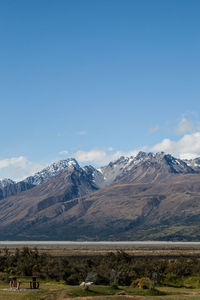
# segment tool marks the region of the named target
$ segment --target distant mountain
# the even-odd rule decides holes
[[[91,166],[85,166],[83,169],[89,177],[92,182],[99,188],[101,188],[105,186],[105,180],[103,175],[99,170],[94,168],[94,167],[90,165]]]
[[[72,209],[66,201],[61,205],[67,208],[62,213],[53,219],[49,220],[48,227],[44,225],[46,234],[53,236],[53,232],[57,239],[70,240],[147,240],[200,241],[200,183],[200,174],[184,174],[172,173],[168,180],[161,182],[145,183],[136,183],[124,184],[118,183],[108,186],[88,195],[79,203],[71,200]],[[35,225],[35,228],[41,228],[40,225]],[[55,209],[52,206],[51,211]]]
[[[24,233],[34,227],[34,224],[43,224],[43,222],[62,213],[65,209],[65,206],[61,203],[67,202],[78,197],[78,202],[82,202],[82,197],[91,193],[98,189],[90,176],[77,164],[73,163],[61,171],[56,175],[51,177],[44,182],[35,186],[28,190],[14,196],[3,199],[0,202],[0,209],[1,213],[0,224],[0,237],[6,234],[7,236],[12,235],[13,240],[19,234]],[[40,239],[39,235],[44,236],[42,231],[38,233],[38,238]],[[66,206],[73,207],[70,202]],[[52,206],[56,210],[51,211]],[[50,215],[47,215],[49,211]]]
[[[50,165],[39,172],[36,173],[32,176],[30,176],[25,179],[24,180],[19,182],[15,182],[9,179],[5,179],[0,181],[0,199],[15,195],[21,192],[32,188],[37,185],[44,183],[44,182],[60,173],[67,168],[68,169],[80,168],[80,167],[76,160],[72,158],[67,159],[59,161],[59,162]]]
[[[7,186],[8,185],[13,184],[16,182],[10,179],[5,178],[5,179],[0,180],[0,189],[1,189]]]
[[[191,167],[194,171],[199,172],[200,172],[200,158],[196,158],[194,159],[188,160],[184,160],[187,165]]]
[[[165,153],[151,153],[139,152],[136,157],[122,157],[106,166],[97,169],[91,166],[80,167],[77,161],[72,158],[55,163],[41,171],[19,183],[4,181],[0,188],[0,239],[70,240],[142,240],[146,239],[157,240],[200,240],[200,234],[200,174],[199,165],[200,159],[190,160],[181,160]]]
[[[30,183],[28,184],[36,185],[40,184],[44,182],[50,178],[56,175],[60,172],[67,168],[70,168],[79,167],[79,166],[76,160],[72,158],[69,158],[69,159],[58,161],[60,162],[54,163],[53,163],[39,172],[38,172],[32,176],[27,177],[24,181],[25,182]]]
[[[192,174],[196,172],[192,167],[182,160],[174,158],[174,157],[168,154],[163,153],[159,153],[155,154],[151,153],[139,152],[136,157],[122,157],[114,162],[109,163],[107,166],[98,169],[102,174],[104,178],[105,185],[109,185],[118,182],[130,183],[131,182],[141,182],[146,183],[161,180],[161,181],[165,180],[169,177],[171,173],[182,174]]]
[[[134,181],[139,181],[146,176],[148,168],[150,168],[152,174],[152,167],[155,168],[155,173],[160,168],[161,172],[167,171],[167,173],[177,173],[181,174],[192,173],[200,173],[200,157],[192,160],[181,160],[173,157],[173,156],[161,152],[156,154],[151,153],[139,152],[136,157],[125,157],[123,156],[113,162],[111,162],[106,166],[97,169],[92,166],[85,166],[83,169],[91,178],[96,186],[100,188],[104,187],[119,181],[125,176],[132,175]],[[21,181],[30,185],[30,188],[36,185],[44,183],[47,180],[55,176],[67,168],[80,168],[78,163],[73,157],[68,159],[59,161],[51,164],[47,167],[31,176],[28,177]],[[0,181],[0,190],[8,186],[11,188],[11,185],[17,184],[19,188],[19,184],[14,181],[10,179],[4,179]],[[144,166],[145,171],[144,173],[142,169],[142,175],[139,175],[139,169],[143,168]],[[13,187],[13,195],[15,190]],[[157,179],[159,174],[156,174]],[[29,187],[27,184],[27,190]],[[148,179],[151,181],[152,178]]]
[[[31,188],[35,186],[34,185],[27,183],[23,181],[15,183],[16,182],[14,182],[10,184],[5,185],[5,187],[1,188],[0,191],[0,200],[4,198],[5,198],[18,194]]]
[[[0,181],[0,200],[7,197],[20,193],[24,191],[33,187],[33,185],[27,183],[22,181],[20,182],[16,182],[10,179],[4,179]]]

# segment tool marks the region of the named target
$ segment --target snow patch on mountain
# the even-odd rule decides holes
[[[194,169],[195,171],[200,172],[200,158],[194,158],[196,159],[184,160],[184,161],[187,165]]]
[[[16,182],[10,179],[6,178],[1,180],[0,181],[0,188],[4,188],[9,185],[12,184],[13,184]]]
[[[148,153],[140,151],[136,156],[132,156],[128,157],[122,156],[115,161],[111,162],[107,165],[103,167],[97,169],[92,166],[86,166],[81,168],[78,163],[74,158],[69,158],[52,164],[42,170],[38,172],[32,176],[27,177],[23,182],[32,185],[30,186],[38,185],[42,183],[61,172],[67,168],[72,171],[75,169],[81,169],[88,176],[88,180],[94,184],[97,188],[101,188],[117,182],[124,176],[138,172],[140,166],[143,166],[141,170],[141,176],[149,168],[156,165],[164,167],[165,164],[170,173],[184,174],[191,173],[200,173],[200,158],[193,159],[189,160],[184,160],[178,159],[169,154],[163,152],[153,153],[152,152]],[[17,183],[10,179],[4,179],[0,181],[0,190]]]
[[[98,169],[99,173],[100,171],[104,178],[104,185],[109,185],[120,180],[124,176],[137,171],[140,166],[142,166],[147,170],[151,166],[159,165],[166,166],[169,170],[169,172],[173,173],[184,174],[191,173],[195,173],[194,169],[184,161],[176,158],[170,155],[163,152],[154,153],[150,152],[148,153],[140,151],[135,157],[131,156],[132,157],[126,157],[122,156],[117,161],[111,162],[106,166]],[[200,165],[200,158],[199,160],[199,167]]]
[[[89,179],[93,182],[96,187],[101,188],[105,186],[105,182],[103,174],[97,169],[90,165],[91,166],[85,166],[83,169],[89,177]]]
[[[38,172],[32,176],[27,177],[24,181],[25,182],[36,185],[40,184],[52,177],[56,175],[60,172],[67,168],[73,169],[74,168],[79,168],[79,164],[78,163],[75,159],[71,158],[68,159],[59,161],[60,162],[54,163],[53,163],[39,172]]]

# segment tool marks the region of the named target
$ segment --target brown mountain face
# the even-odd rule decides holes
[[[200,174],[184,162],[164,153],[154,154],[139,153],[137,158],[123,158],[97,171],[91,167],[83,169],[78,166],[67,168],[63,170],[43,183],[14,196],[6,198],[0,201],[1,216],[0,221],[0,239],[37,240],[200,240]],[[103,187],[101,173],[104,178],[104,187],[98,189],[95,178]]]
[[[17,233],[23,231],[25,228],[33,226],[30,224],[40,223],[46,220],[46,210],[58,203],[61,203],[90,193],[98,189],[93,182],[89,180],[84,171],[79,167],[74,168],[72,167],[62,171],[57,175],[51,178],[45,182],[17,195],[0,200],[0,209],[1,213],[0,224],[0,236],[8,236],[10,235],[14,237]],[[60,213],[60,211],[56,211],[56,215]]]

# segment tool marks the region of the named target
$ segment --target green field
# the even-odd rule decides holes
[[[80,299],[114,299],[158,299],[171,299],[181,300],[188,299],[200,299],[200,289],[188,288],[159,287],[155,291],[149,290],[136,289],[128,287],[118,287],[118,289],[108,286],[91,286],[88,291],[78,286],[70,286],[63,283],[59,283],[54,281],[42,281],[39,290],[31,290],[27,288],[25,283],[21,290],[17,291],[13,291],[7,290],[9,287],[9,285],[5,283],[0,282],[0,300],[34,300],[38,299],[43,300],[50,300],[75,299],[73,298]]]

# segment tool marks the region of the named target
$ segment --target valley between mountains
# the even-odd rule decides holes
[[[66,159],[52,165],[20,182],[15,182],[9,179],[0,180],[0,240],[95,240],[147,240],[200,241],[200,157],[193,160],[181,160],[165,153],[151,153],[139,152],[136,157],[123,157],[103,167],[97,169],[91,166],[81,167],[75,159]]]

